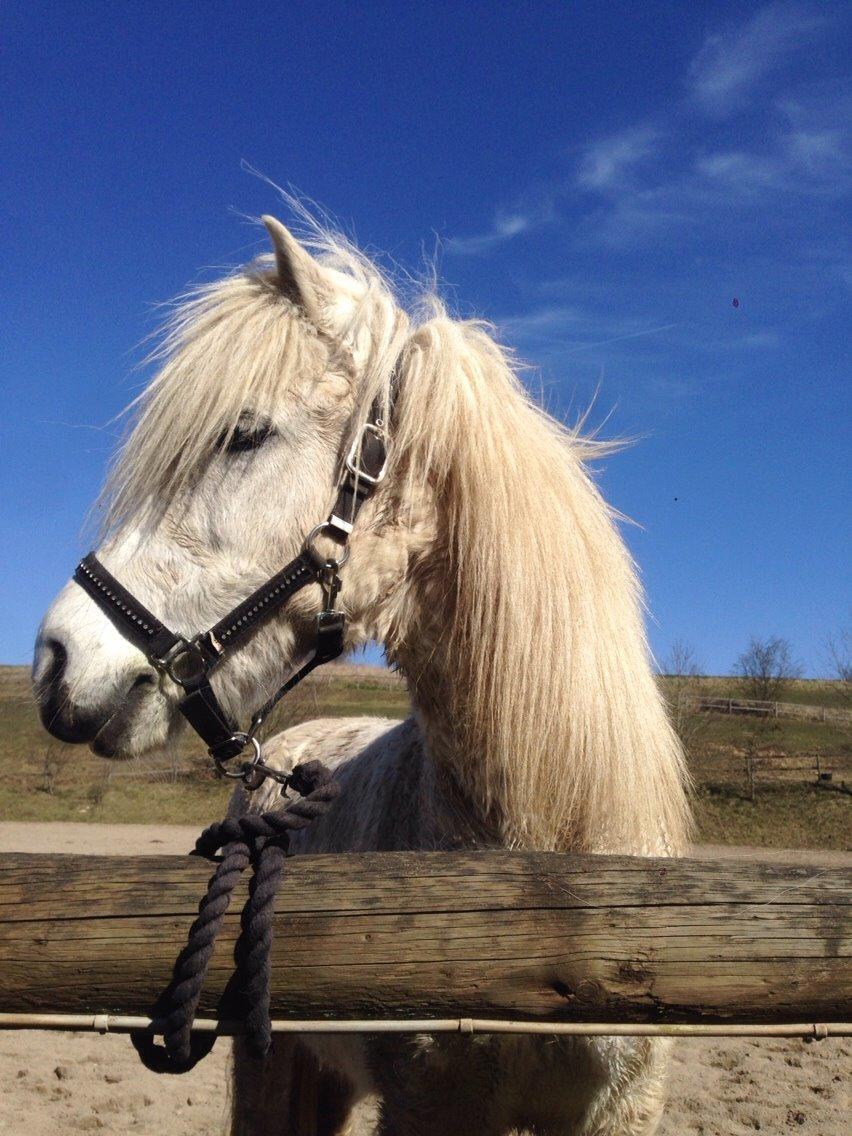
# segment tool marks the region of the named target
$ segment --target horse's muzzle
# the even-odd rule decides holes
[[[92,740],[106,720],[109,714],[100,714],[91,710],[82,710],[73,703],[65,677],[68,658],[66,647],[56,639],[49,639],[42,648],[50,653],[50,661],[46,670],[35,684],[34,692],[43,726],[53,736],[59,740],[74,744],[84,743]]]

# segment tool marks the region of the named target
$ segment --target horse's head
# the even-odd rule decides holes
[[[328,515],[345,455],[375,396],[382,397],[405,337],[406,319],[374,272],[360,271],[357,255],[341,249],[317,259],[277,221],[266,218],[276,257],[211,286],[178,309],[166,343],[162,370],[139,401],[135,425],[116,462],[106,496],[108,511],[98,558],[161,621],[188,639],[209,627],[297,554],[307,533]],[[89,743],[106,756],[138,754],[165,742],[176,724],[180,687],[131,644],[78,585],[70,581],[47,610],[38,637],[32,675],[45,728],[63,740]],[[257,706],[311,647],[320,590],[313,583],[219,667],[212,681],[223,707],[236,717]],[[352,536],[347,585],[338,605],[349,615],[349,647],[371,634],[371,606],[401,572],[405,553],[397,542],[382,540],[382,530],[393,524],[391,494],[384,488],[368,504]]]

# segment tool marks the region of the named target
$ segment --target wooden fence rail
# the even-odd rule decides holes
[[[696,694],[687,696],[695,711],[756,717],[793,718],[815,721],[842,723],[852,725],[852,708],[832,707],[775,701],[765,701],[734,697],[718,697]]]
[[[715,1023],[852,1021],[852,869],[758,863],[496,852],[298,856],[289,861],[277,905],[272,992],[272,1016],[310,1019],[472,1017],[534,1021]],[[103,857],[5,854],[0,857],[0,1012],[145,1014],[164,985],[211,871],[210,864],[182,857]],[[214,1015],[229,973],[243,892],[238,892],[215,955],[200,1012]]]
[[[692,774],[700,784],[738,784],[751,788],[796,784],[809,784],[845,792],[852,792],[852,754],[796,753],[792,754],[759,752],[755,754],[710,751],[693,758]]]

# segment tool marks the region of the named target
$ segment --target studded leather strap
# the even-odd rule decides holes
[[[89,553],[78,565],[73,579],[93,598],[122,634],[150,658],[163,658],[181,640],[147,609],[108,572],[93,553]]]

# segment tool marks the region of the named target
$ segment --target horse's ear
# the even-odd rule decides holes
[[[275,254],[279,288],[285,296],[300,307],[314,324],[320,324],[322,317],[321,297],[323,292],[323,283],[321,269],[308,252],[276,218],[266,215],[261,218],[271,238]]]

